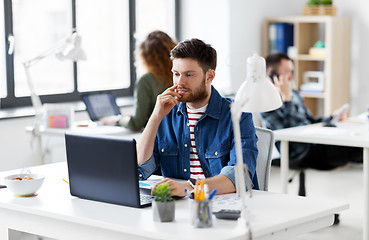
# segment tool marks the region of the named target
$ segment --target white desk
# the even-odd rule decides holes
[[[59,128],[47,128],[43,126],[37,131],[31,126],[26,127],[26,132],[32,133],[34,138],[36,142],[35,147],[35,152],[37,163],[40,165],[44,164],[43,158],[43,154],[42,137],[44,136],[59,137],[63,138],[66,131],[77,133],[85,134],[102,135],[116,135],[123,136],[131,138],[138,140],[141,135],[141,132],[135,132],[123,127],[118,126],[100,125],[95,124],[97,123],[87,122],[82,122],[78,123],[75,123],[72,127],[67,129]]]
[[[0,189],[0,240],[8,239],[8,229],[12,229],[41,235],[52,238],[69,240],[77,239],[108,240],[123,239],[217,239],[247,239],[247,232],[240,222],[234,221],[221,220],[213,218],[214,227],[206,229],[198,229],[190,227],[190,219],[186,199],[177,201],[175,222],[165,223],[154,222],[151,207],[139,209],[81,199],[70,196],[69,185],[61,179],[68,177],[66,163],[55,163],[36,167],[29,169],[34,173],[42,173],[46,175],[44,184],[38,193],[38,197],[28,198],[14,197],[8,189]],[[319,199],[308,198],[267,192],[255,191],[254,197],[248,200],[249,212],[253,239],[286,239],[302,233],[311,231],[332,225],[334,218],[334,213],[348,208],[348,204],[336,203]],[[4,176],[19,171],[19,170],[0,173],[0,185]]]
[[[288,141],[297,142],[310,143],[357,147],[363,147],[363,165],[364,187],[363,191],[364,193],[364,201],[363,212],[364,216],[363,227],[363,239],[369,240],[369,163],[369,132],[365,123],[353,122],[347,121],[349,122],[340,122],[337,124],[338,128],[332,128],[322,127],[322,124],[316,124],[290,128],[274,131],[275,140],[281,140],[281,178],[282,192],[287,193],[288,175],[289,164],[288,147]]]

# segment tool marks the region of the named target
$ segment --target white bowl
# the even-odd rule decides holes
[[[16,195],[23,196],[31,196],[35,194],[40,188],[42,185],[44,181],[44,175],[38,174],[13,174],[15,175],[10,175],[4,178],[4,182],[8,189]],[[15,178],[20,178],[22,179],[27,176],[28,176],[32,178],[33,179],[25,180],[15,180]]]

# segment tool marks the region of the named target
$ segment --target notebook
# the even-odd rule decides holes
[[[84,199],[92,200],[139,208],[146,207],[151,205],[152,198],[147,188],[140,191],[138,177],[136,147],[136,141],[133,139],[128,139],[117,136],[105,135],[84,135],[67,132],[65,135],[67,161],[69,177],[69,183],[71,195]]]
[[[86,106],[86,109],[88,113],[91,120],[93,121],[97,121],[101,118],[109,116],[117,116],[118,120],[121,114],[121,113],[116,101],[116,100],[112,93],[106,92],[102,93],[97,93],[85,94],[81,95],[81,97]]]

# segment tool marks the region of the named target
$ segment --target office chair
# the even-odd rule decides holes
[[[274,135],[272,131],[268,129],[257,127],[255,127],[256,131],[256,134],[259,140],[258,140],[257,144],[258,152],[256,172],[257,174],[259,186],[260,190],[267,191],[268,191],[268,185],[270,173],[271,164],[272,156],[274,141]]]
[[[296,159],[290,159],[290,169],[298,170],[299,174],[299,186],[298,195],[301,196],[306,196],[305,179],[305,174],[304,170],[307,168],[298,166],[303,160],[305,158],[306,154],[306,153],[301,155]],[[266,123],[263,119],[263,118],[260,112],[259,114],[253,114],[253,121],[255,126],[258,126],[254,128],[257,130],[257,136],[258,134],[258,130],[265,130],[272,131],[266,128]],[[280,160],[279,158],[275,158],[270,160],[272,165],[279,166],[280,166]],[[274,134],[273,136],[273,141],[272,143],[270,157],[272,158],[272,154],[274,142]],[[289,180],[290,184],[292,182],[295,175],[295,173]],[[291,164],[291,162],[297,163],[295,164]],[[259,143],[258,145],[258,150],[259,148]],[[258,174],[258,179],[259,177],[259,172]],[[259,165],[259,160],[258,163]]]

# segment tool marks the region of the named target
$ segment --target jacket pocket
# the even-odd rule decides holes
[[[219,174],[222,168],[227,165],[228,162],[230,158],[231,143],[224,143],[219,145],[213,146],[208,148],[205,153],[205,157],[209,163],[210,167],[210,170],[214,176],[214,174]]]
[[[160,159],[161,169],[164,176],[173,176],[177,173],[178,165],[178,158],[179,154],[178,145],[165,142],[160,142],[158,145],[158,153],[160,157]]]
[[[158,145],[159,154],[162,156],[177,156],[178,154],[178,148],[177,144],[173,144],[164,142],[160,142]]]

